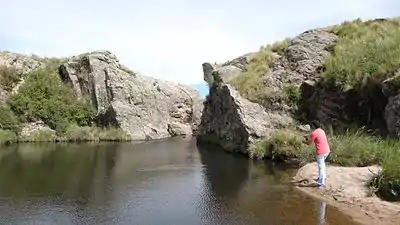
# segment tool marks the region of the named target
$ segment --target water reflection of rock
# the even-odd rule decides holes
[[[204,172],[205,183],[210,187],[204,189],[201,197],[200,212],[207,211],[214,215],[229,215],[229,220],[216,216],[212,218],[206,217],[202,218],[207,222],[214,224],[240,224],[244,221],[256,224],[294,224],[294,221],[298,221],[298,224],[315,224],[322,219],[318,216],[324,215],[323,208],[316,204],[314,200],[297,193],[289,183],[294,172],[293,170],[286,170],[275,165],[263,162],[255,162],[240,156],[231,155],[217,149],[199,147],[200,156],[201,160],[205,167]],[[337,210],[331,210],[329,218],[340,224],[346,224],[347,218],[343,217]]]
[[[69,144],[45,144],[41,145],[31,144],[23,145],[10,146],[15,149],[4,155],[0,160],[0,196],[10,196],[16,198],[21,197],[36,196],[43,197],[58,196],[64,198],[72,198],[87,199],[101,196],[98,190],[106,190],[107,183],[111,176],[110,172],[113,168],[114,164],[114,159],[117,155],[117,151],[110,151],[104,146],[99,145],[95,150],[91,150],[85,151],[83,145]],[[94,148],[88,143],[87,148]]]
[[[228,154],[224,152],[219,149],[214,149],[210,146],[198,146],[201,161],[204,166],[203,174],[211,189],[217,197],[234,198],[238,193],[241,187],[246,181],[249,177],[249,160],[241,155]]]
[[[148,178],[151,172],[151,177],[164,176],[169,173],[173,174],[177,171],[181,171],[189,168],[193,169],[192,165],[195,164],[196,156],[196,149],[190,149],[190,147],[194,141],[190,140],[178,140],[170,139],[168,140],[158,141],[146,143],[138,143],[134,145],[130,144],[120,144],[118,157],[116,159],[116,165],[114,172],[114,182],[119,183],[131,182],[135,181],[135,185]]]
[[[243,218],[237,214],[233,205],[237,205],[237,201],[238,193],[249,177],[249,159],[239,155],[229,154],[212,146],[202,145],[204,146],[197,146],[200,155],[200,159],[203,166],[202,177],[203,175],[203,187],[201,187],[201,193],[196,202],[199,216],[201,217],[202,223],[209,224],[243,224]]]

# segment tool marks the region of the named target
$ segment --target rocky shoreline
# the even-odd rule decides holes
[[[315,198],[320,199],[337,208],[350,216],[357,222],[361,224],[370,225],[380,224],[385,225],[395,225],[399,224],[400,216],[400,203],[387,202],[372,194],[368,186],[368,184],[372,178],[373,173],[378,173],[381,168],[377,165],[366,167],[341,167],[339,166],[327,165],[327,184],[325,188],[321,190],[314,187],[312,183],[305,185],[298,185],[297,189]],[[299,181],[305,179],[311,180],[317,177],[317,167],[316,163],[310,163],[300,168],[294,178],[294,181]]]
[[[384,217],[391,222],[392,210],[397,213],[395,205],[379,199],[400,201],[400,177],[398,172],[400,141],[399,93],[400,87],[398,80],[400,70],[398,54],[400,18],[362,21],[358,20],[345,22],[334,26],[309,30],[289,39],[262,47],[259,51],[246,54],[221,64],[202,63],[204,79],[209,85],[210,91],[205,101],[197,136],[198,144],[209,143],[218,145],[226,151],[246,154],[251,158],[275,160],[286,162],[308,163],[313,161],[312,146],[303,146],[301,137],[304,132],[301,128],[313,120],[320,121],[328,135],[333,150],[328,162],[341,167],[329,167],[334,171],[347,171],[330,178],[335,182],[346,182],[356,188],[364,182],[368,182],[369,187],[373,187],[372,193],[380,196],[373,198],[377,206],[382,206],[389,214],[372,207],[374,203],[368,203],[372,199],[355,195],[363,191],[351,193],[352,187],[342,197],[348,199],[342,204],[353,204],[354,197],[365,208],[371,207],[367,213],[378,219]],[[366,176],[364,169],[377,164],[382,168],[374,177]],[[345,177],[351,174],[358,176],[365,176],[365,181],[352,184],[356,179]],[[332,187],[329,191],[337,192],[339,187]],[[299,170],[299,174],[306,170],[307,166]],[[308,177],[314,175],[309,172],[303,176]],[[311,189],[304,188],[308,194]],[[386,49],[393,49],[390,53]]]

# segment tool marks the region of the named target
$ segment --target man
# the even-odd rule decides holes
[[[305,140],[303,142],[308,145],[310,145],[313,141],[315,145],[316,162],[317,160],[318,168],[318,178],[316,179],[318,188],[322,188],[325,186],[326,174],[325,161],[330,152],[330,149],[325,131],[321,128],[321,124],[317,121],[313,120],[315,121],[312,121],[312,125],[315,129],[308,135],[304,136]]]

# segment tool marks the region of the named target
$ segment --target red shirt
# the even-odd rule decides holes
[[[330,152],[330,148],[328,142],[327,137],[325,133],[321,128],[317,128],[311,133],[307,142],[307,144],[311,144],[311,142],[313,142],[315,143],[315,147],[316,155],[320,155],[325,154]]]

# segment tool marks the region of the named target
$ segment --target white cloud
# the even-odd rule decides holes
[[[239,0],[201,1],[177,0],[163,1],[159,0],[133,1],[126,0],[104,1],[87,0],[83,2],[76,0],[57,0],[19,1],[15,0],[3,3],[0,9],[0,21],[9,21],[0,23],[0,36],[14,42],[10,50],[49,56],[66,56],[93,50],[106,49],[114,52],[124,64],[146,75],[182,83],[197,83],[202,81],[201,63],[205,61],[224,61],[253,50],[257,50],[259,46],[288,36],[292,36],[309,28],[323,26],[358,17],[367,18],[383,16],[393,16],[396,4],[395,0],[353,0],[323,1],[319,0],[285,1],[250,0],[245,3]],[[8,48],[0,44],[2,48]]]

